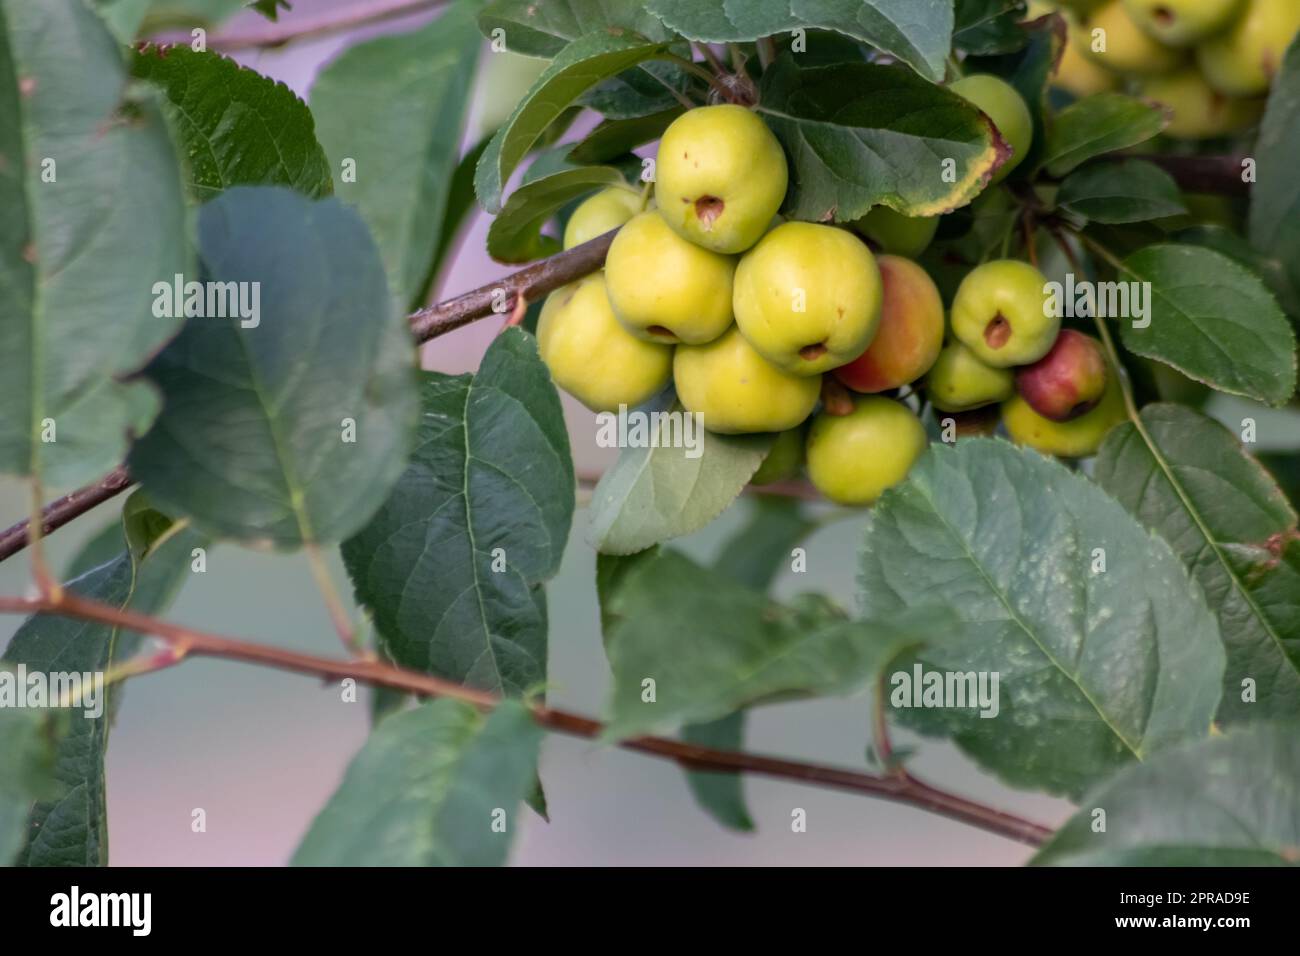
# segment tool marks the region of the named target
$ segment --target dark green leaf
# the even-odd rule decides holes
[[[687,782],[698,804],[724,827],[744,832],[752,831],[756,828],[744,799],[742,774],[705,771],[687,771]],[[690,724],[683,727],[681,737],[688,743],[722,750],[737,751],[742,750],[746,715],[744,711],[737,712],[710,722]]]
[[[278,21],[279,9],[292,10],[292,4],[287,0],[248,0],[245,5],[250,8],[256,10],[271,21]]]
[[[991,71],[1001,73],[1000,63],[1009,63],[1005,69],[1007,81],[1018,91],[1029,109],[1033,125],[1032,142],[1016,172],[1028,172],[1038,167],[1047,146],[1047,126],[1051,113],[1048,102],[1051,77],[1057,68],[1067,39],[1066,23],[1060,14],[1054,14],[1029,22],[1022,29],[1028,41],[1025,49],[1013,57],[1003,57],[996,61],[997,67],[991,67]]]
[[[552,174],[530,182],[513,192],[489,228],[487,240],[488,253],[497,261],[511,263],[527,262],[561,251],[560,239],[542,233],[542,228],[565,205],[600,188],[625,185],[624,176],[612,166],[582,166]]]
[[[983,56],[1009,53],[1023,48],[1027,41],[1026,31],[1020,24],[1026,13],[1025,0],[956,0],[953,45],[972,55]]]
[[[377,251],[358,215],[335,198],[314,202],[285,189],[237,187],[202,207],[199,223],[201,253],[209,282],[235,282],[260,296],[257,319],[196,317],[145,372],[167,399],[157,427],[133,449],[129,468],[157,505],[170,513],[187,515],[215,535],[285,546],[339,541],[366,523],[403,471],[413,442],[419,402],[414,348],[404,319],[393,306]]]
[[[1252,155],[1256,159],[1255,184],[1250,188],[1249,237],[1257,249],[1278,261],[1288,277],[1288,286],[1293,290],[1300,290],[1300,182],[1295,174],[1296,156],[1300,154],[1300,41],[1293,41],[1273,82],[1259,136]]]
[[[23,848],[29,832],[29,818],[34,805],[39,801],[56,799],[61,791],[56,775],[56,752],[62,729],[55,730],[53,711],[0,706],[0,866],[11,866]],[[3,672],[8,669],[0,663],[0,680],[16,680],[15,676]]]
[[[675,118],[685,112],[682,107],[676,106],[663,111],[631,119],[621,120],[607,120],[596,127],[567,154],[572,162],[586,164],[604,163],[622,156],[636,148],[658,139]]]
[[[489,212],[500,213],[504,186],[519,163],[556,118],[583,93],[600,81],[662,53],[668,46],[662,42],[653,42],[632,33],[597,31],[578,38],[564,48],[533,86],[507,122],[493,137],[478,166],[474,184],[480,203]]]
[[[165,110],[186,155],[190,194],[204,202],[232,185],[284,185],[315,198],[329,194],[334,187],[325,154],[317,140],[311,110],[287,87],[213,51],[197,52],[186,45],[148,46],[134,53],[132,73],[159,88],[165,96]]]
[[[152,314],[153,283],[190,269],[184,201],[177,161],[160,113],[151,102],[131,99],[119,44],[82,0],[4,0],[0,5],[0,232],[0,406],[0,473],[39,474],[52,486],[82,485],[120,463],[131,433],[144,433],[158,414],[159,399],[146,385],[121,381],[175,334],[181,320]]]
[[[1124,274],[1140,282],[1150,283],[1150,315],[1147,327],[1135,327],[1133,321],[1120,321],[1120,334],[1126,348],[1133,353],[1166,363],[1189,377],[1222,391],[1278,405],[1286,402],[1296,390],[1295,333],[1261,279],[1228,257],[1207,248],[1175,244],[1162,244],[1144,248],[1124,260]]]
[[[864,615],[887,619],[910,608],[945,604],[964,621],[952,639],[925,647],[914,663],[926,672],[999,674],[999,713],[989,719],[966,707],[896,708],[898,718],[928,734],[948,734],[979,763],[1013,785],[1075,796],[1126,763],[1207,733],[1219,700],[1225,658],[1216,623],[1202,592],[1166,543],[1148,532],[1093,483],[1049,459],[998,440],[966,439],[951,448],[933,444],[903,484],[886,492],[877,505],[864,543],[860,582]]]
[[[388,651],[398,664],[488,689],[518,694],[535,689],[546,677],[546,616],[543,583],[556,573],[568,538],[575,501],[575,482],[560,402],[530,335],[513,328],[494,340],[475,376],[425,375],[420,438],[409,467],[388,500],[364,529],[343,544],[343,557],[360,601],[371,609]]]
[[[1034,865],[1055,865],[1175,867],[1198,866],[1230,867],[1296,865],[1300,834],[1295,782],[1300,775],[1300,724],[1282,723],[1254,726],[1157,755],[1147,763],[1125,769],[1088,796],[1079,810],[1032,859]],[[1097,808],[1105,812],[1105,831],[1097,832]]]
[[[492,39],[503,38],[507,49],[515,53],[550,59],[557,57],[570,41],[596,31],[621,29],[635,33],[653,41],[670,41],[674,35],[648,10],[642,0],[550,0],[541,4],[533,0],[495,0],[486,5],[479,16],[479,25],[483,35]]]
[[[1201,246],[1215,250],[1235,260],[1248,269],[1259,274],[1277,298],[1279,304],[1290,317],[1293,325],[1300,325],[1300,288],[1293,285],[1284,265],[1275,257],[1257,249],[1246,239],[1224,226],[1207,223],[1202,223],[1180,231],[1172,237],[1179,243]]]
[[[428,280],[425,284],[431,294],[442,270],[450,264],[457,235],[476,203],[473,182],[475,169],[489,141],[486,137],[481,141],[461,159],[454,172],[449,192],[438,243],[429,271]]]
[[[712,42],[747,41],[800,28],[821,27],[854,37],[897,57],[931,80],[942,80],[953,29],[953,6],[950,0],[764,0],[740,5],[727,0],[648,0],[647,6],[671,28],[690,39]]]
[[[1063,176],[1092,158],[1141,143],[1154,137],[1167,125],[1168,117],[1160,108],[1123,94],[1107,92],[1087,97],[1067,107],[1056,116],[1047,131],[1045,150],[1040,162],[1053,176]]]
[[[720,435],[706,431],[675,402],[675,396],[670,390],[641,408],[652,417],[649,443],[660,447],[624,447],[614,465],[607,470],[594,491],[590,507],[589,541],[603,554],[632,554],[668,539],[695,531],[712,521],[737,497],[761,464],[776,436],[770,434],[750,435]],[[694,447],[673,447],[673,437],[687,436],[686,426],[690,425]]]
[[[472,4],[460,3],[418,30],[380,37],[352,46],[324,68],[312,88],[311,103],[318,120],[320,138],[335,170],[354,162],[353,174],[341,176],[335,191],[342,200],[354,204],[374,236],[396,297],[410,309],[424,304],[453,184],[481,41],[474,24]]]
[[[1063,182],[1057,196],[1057,205],[1092,222],[1118,224],[1143,221],[1186,213],[1177,184],[1168,173],[1151,163],[1139,160],[1127,160],[1120,162],[1103,162],[1087,166],[1072,173]]]
[[[605,606],[611,632],[605,635],[614,680],[607,736],[612,739],[675,728],[681,724],[712,721],[757,702],[791,696],[847,694],[875,681],[896,658],[952,626],[955,620],[947,614],[894,614],[889,621],[852,621],[811,599],[785,606],[771,604],[765,597],[670,550],[653,550],[627,560],[616,578],[606,578]],[[654,701],[646,700],[646,680],[654,680]]]
[[[468,704],[441,699],[384,719],[349,766],[342,783],[316,818],[291,860],[295,866],[495,866],[504,863],[519,823],[519,806],[535,782],[537,757],[542,732],[526,709],[517,703],[503,702],[487,717]]]
[[[34,866],[102,866],[108,863],[108,830],[106,813],[104,757],[111,723],[121,699],[121,685],[101,686],[83,705],[69,709],[65,733],[57,741],[54,772],[61,789],[57,797],[37,803],[31,815],[31,834],[19,862]],[[190,549],[207,544],[200,536],[150,508],[138,491],[124,507],[124,524],[117,527],[118,553],[110,560],[84,573],[67,585],[73,593],[112,606],[155,615],[168,604],[190,568]],[[134,655],[142,636],[105,624],[52,615],[36,615],[18,629],[3,659],[6,667],[24,667],[28,673],[82,675],[89,691],[96,675],[100,675]]]
[[[783,56],[763,75],[760,111],[782,142],[792,163],[791,186],[785,209],[792,218],[814,221],[850,221],[863,215],[879,202],[910,216],[932,216],[970,202],[1008,147],[995,135],[991,122],[962,98],[901,68],[860,63],[802,69],[791,56]],[[952,176],[945,176],[950,159]]]
[[[1096,464],[1095,479],[1149,528],[1165,537],[1200,584],[1217,615],[1228,657],[1220,719],[1227,722],[1292,716],[1300,712],[1300,569],[1296,513],[1268,473],[1244,452],[1234,436],[1220,424],[1186,407],[1157,403],[1142,409],[1143,430],[1127,423],[1115,428],[1105,441]],[[1243,680],[1252,683],[1251,702],[1243,701]]]

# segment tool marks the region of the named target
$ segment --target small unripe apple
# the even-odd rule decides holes
[[[715,341],[696,346],[682,345],[676,349],[673,361],[673,375],[679,399],[687,411],[703,414],[703,426],[710,431],[725,434],[786,431],[799,425],[811,414],[820,394],[820,378],[792,375],[769,362],[733,327]]]
[[[567,223],[563,237],[563,248],[567,250],[622,226],[641,210],[641,198],[638,193],[630,189],[615,186],[602,190],[585,200],[574,210]]]
[[[1006,400],[1014,393],[1014,374],[1010,369],[993,367],[983,363],[971,351],[958,341],[950,341],[943,348],[926,378],[926,393],[931,403],[936,409],[949,412],[963,412]]]
[[[1016,89],[1000,78],[989,74],[972,74],[950,84],[949,88],[988,115],[1012,151],[1011,155],[992,176],[991,185],[1001,182],[1023,161],[1032,142],[1033,132],[1032,117],[1024,100]]]
[[[1168,46],[1183,47],[1192,45],[1223,29],[1240,13],[1244,0],[1123,0],[1126,11],[1135,24],[1151,37]]]
[[[735,260],[693,244],[672,231],[654,210],[637,214],[622,227],[610,247],[605,266],[609,296],[617,317],[634,335],[663,344],[701,344],[717,338],[732,324],[732,294]]]
[[[863,505],[872,503],[888,488],[902,481],[928,444],[924,426],[911,410],[899,402],[879,396],[864,396],[856,401],[853,411],[846,415],[819,414],[813,421],[807,438],[806,455],[809,478],[817,489],[830,500],[844,505]]]
[[[991,261],[976,267],[962,281],[953,299],[951,318],[953,334],[985,364],[1001,368],[1032,363],[1045,355],[1055,341],[1061,321],[1051,306],[1046,279],[1040,271],[1026,262],[1007,259]]]
[[[1111,1],[1081,18],[1078,30],[1072,31],[1071,38],[1080,52],[1103,67],[1120,74],[1151,75],[1170,71],[1184,62],[1183,52],[1166,46],[1153,39],[1140,29],[1128,15],[1121,0]]]
[[[777,437],[764,460],[749,482],[754,485],[764,485],[791,479],[797,476],[802,465],[804,452],[804,437],[800,428],[792,428],[780,433]]]
[[[771,230],[756,246],[742,257],[735,276],[734,311],[739,330],[766,359],[796,375],[817,375],[861,356],[877,331],[882,299],[880,273],[872,253],[860,239],[844,229],[804,222],[787,222]]]
[[[1300,3],[1295,0],[1248,0],[1243,13],[1222,33],[1208,39],[1196,49],[1197,61],[1208,83],[1221,93],[1232,96],[1256,96],[1266,93],[1281,65],[1285,52],[1300,29]]]
[[[940,216],[912,217],[906,216],[886,206],[881,205],[873,208],[864,216],[850,223],[851,227],[867,240],[874,250],[913,259],[919,256],[930,244],[937,230]]]
[[[1163,133],[1177,139],[1206,139],[1233,134],[1253,125],[1263,114],[1264,100],[1229,97],[1212,88],[1195,68],[1191,67],[1168,74],[1146,79],[1141,86],[1141,96],[1167,108],[1173,114]]]
[[[883,292],[880,323],[870,346],[860,357],[832,371],[838,380],[858,392],[873,393],[893,389],[912,382],[924,375],[934,363],[942,346],[945,326],[943,304],[937,287],[923,268],[911,260],[891,255],[877,257]]]
[[[553,291],[544,304],[538,321],[537,336],[539,352],[556,383],[593,411],[616,411],[621,403],[634,407],[656,394],[669,382],[672,366],[672,348],[635,338],[618,322],[608,301],[604,276],[599,272]]]
[[[1066,329],[1061,331],[1054,345],[1042,359],[1016,370],[1016,389],[1036,413],[1054,421],[1063,422],[1077,418],[1095,407],[1104,393],[1108,376],[1107,364],[1101,344],[1095,339],[1074,330]]]
[[[1052,85],[1068,91],[1078,98],[1082,98],[1099,93],[1112,91],[1118,88],[1119,80],[1117,75],[1081,53],[1076,43],[1067,41],[1063,49],[1056,73],[1052,80]],[[1071,36],[1082,28],[1072,23],[1069,27]]]
[[[691,109],[676,119],[663,134],[657,155],[655,188],[661,215],[678,234],[703,247],[721,253],[740,253],[758,241],[783,202],[788,182],[787,162],[780,143],[755,112],[740,106],[727,104]]]
[[[1108,372],[1106,386],[1100,401],[1093,409],[1070,421],[1058,422],[1039,415],[1021,395],[1014,396],[1002,405],[1002,418],[1003,424],[1012,440],[1047,454],[1071,458],[1087,457],[1096,453],[1106,435],[1113,427],[1126,419],[1126,412],[1118,373],[1112,367]]]

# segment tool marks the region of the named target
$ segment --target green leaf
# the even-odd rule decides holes
[[[648,444],[661,447],[626,447],[598,483],[591,500],[588,539],[597,550],[606,554],[632,554],[671,538],[691,533],[710,523],[737,497],[761,464],[776,437],[772,434],[748,435],[722,435],[708,432],[676,403],[674,394],[669,390],[640,409],[651,415]],[[683,436],[688,422],[694,430],[695,448],[673,447],[673,438]],[[679,416],[680,430],[671,416]]]
[[[724,827],[741,832],[750,832],[756,829],[744,797],[742,775],[737,773],[688,770],[686,774],[689,787],[697,803]],[[746,717],[745,711],[738,711],[727,716],[705,723],[688,724],[682,728],[681,736],[684,741],[699,746],[731,751],[742,750]]]
[[[1020,24],[1026,14],[1026,0],[956,0],[953,46],[966,51],[969,55],[984,56],[1009,53],[1022,49],[1027,41],[1026,29]]]
[[[1142,430],[1127,422],[1107,435],[1096,464],[1095,479],[1146,526],[1165,537],[1202,587],[1218,619],[1228,658],[1219,718],[1225,722],[1285,717],[1300,714],[1300,574],[1297,515],[1270,475],[1244,452],[1234,436],[1220,424],[1186,407],[1157,403],[1141,410]],[[1253,682],[1257,702],[1242,701],[1245,680]]]
[[[791,548],[815,527],[815,523],[804,517],[798,499],[774,496],[753,498],[750,503],[750,517],[742,529],[728,540],[715,562],[717,571],[760,594],[766,593],[773,579],[790,557]],[[704,771],[687,771],[688,783],[698,803],[724,826],[741,831],[753,831],[754,824],[744,801],[742,775]],[[726,750],[741,750],[746,717],[744,710],[706,723],[685,725],[681,737],[691,743]]]
[[[484,36],[491,38],[502,37],[510,52],[549,59],[557,57],[572,40],[594,32],[621,28],[654,41],[670,41],[674,35],[648,10],[642,0],[551,0],[542,4],[532,0],[495,0],[486,5],[479,17],[479,26]]]
[[[202,203],[233,185],[284,185],[315,198],[329,194],[334,186],[325,154],[316,139],[312,112],[288,87],[215,52],[197,52],[185,45],[148,46],[134,52],[132,74],[159,88],[165,96],[165,112],[186,155],[189,191]]]
[[[438,243],[429,269],[427,287],[428,295],[432,295],[443,269],[452,261],[448,256],[454,256],[456,238],[476,204],[473,183],[475,169],[490,139],[484,138],[469,151],[459,162],[452,177]]]
[[[822,27],[865,42],[901,60],[932,81],[942,80],[953,31],[953,6],[950,0],[765,0],[741,5],[729,0],[648,0],[646,5],[670,27],[689,39],[710,42],[749,41],[798,28]]]
[[[1295,175],[1295,156],[1300,153],[1300,42],[1293,41],[1273,82],[1258,138],[1252,154],[1256,161],[1255,180],[1250,192],[1249,237],[1259,251],[1275,258],[1286,272],[1289,288],[1300,291],[1300,183]]]
[[[1151,163],[1139,160],[1126,160],[1119,162],[1103,162],[1087,166],[1072,173],[1063,182],[1057,196],[1057,204],[1066,210],[1093,222],[1116,224],[1137,222],[1186,213],[1177,184],[1168,173]]]
[[[1300,818],[1296,813],[1295,781],[1300,774],[1300,724],[1280,723],[1254,726],[1157,755],[1147,763],[1125,769],[1088,796],[1081,808],[1030,861],[1036,865],[1126,866],[1167,867],[1205,866],[1224,867],[1295,865],[1300,844]],[[1095,832],[1095,808],[1105,809],[1105,831]]]
[[[153,0],[91,0],[90,5],[99,15],[120,44],[128,45],[133,42]]]
[[[96,712],[92,717],[81,705],[65,711],[68,721],[54,751],[54,774],[60,786],[60,795],[37,803],[31,815],[31,836],[19,862],[34,866],[101,866],[109,863],[104,764],[110,726],[121,700],[121,685],[99,687],[85,703]],[[117,532],[119,554],[68,583],[72,593],[113,606],[147,614],[158,614],[171,600],[190,568],[190,549],[207,544],[202,537],[152,509],[139,491],[127,501]],[[101,623],[43,614],[28,619],[16,632],[3,659],[5,667],[24,667],[28,673],[85,675],[87,689],[94,686],[92,675],[101,675],[134,655],[141,642],[141,635]]]
[[[588,164],[604,163],[623,156],[632,150],[660,138],[669,125],[685,111],[681,106],[676,106],[662,111],[630,119],[604,121],[595,128],[568,153],[569,160],[575,163]]]
[[[1278,258],[1256,249],[1250,242],[1227,227],[1209,223],[1201,223],[1175,233],[1173,239],[1180,243],[1207,247],[1234,259],[1249,270],[1259,274],[1276,297],[1279,304],[1291,319],[1293,326],[1300,326],[1300,287],[1293,286],[1285,266]]]
[[[502,193],[508,179],[519,163],[555,119],[584,92],[602,80],[663,53],[667,48],[667,43],[651,41],[626,31],[613,32],[602,30],[585,35],[569,43],[534,84],[509,119],[493,137],[479,164],[476,174],[475,187],[480,203],[489,213],[500,213],[502,205]]]
[[[115,467],[126,453],[129,433],[144,433],[157,415],[159,399],[146,385],[121,381],[175,334],[181,320],[152,315],[152,283],[189,269],[184,200],[177,163],[162,116],[151,102],[130,98],[121,49],[99,19],[81,0],[0,0],[0,157],[0,370],[0,473],[41,476],[54,486],[80,485]]]
[[[894,615],[889,621],[851,621],[813,598],[786,606],[773,604],[760,594],[671,550],[654,550],[629,558],[616,577],[606,575],[607,647],[614,680],[606,737],[613,739],[672,729],[682,724],[712,721],[757,702],[793,696],[847,694],[873,682],[901,654],[920,645],[923,639],[951,627],[955,620],[948,614],[919,613]],[[643,697],[647,678],[655,681],[655,699],[648,703]]]
[[[358,215],[335,198],[314,202],[286,189],[236,187],[204,206],[199,217],[200,248],[208,282],[237,283],[249,295],[259,295],[257,315],[249,319],[202,316],[190,319],[179,337],[144,370],[167,400],[156,427],[134,446],[129,469],[163,511],[192,517],[198,526],[215,535],[288,547],[340,541],[366,523],[403,471],[413,442],[419,403],[415,351],[404,319],[392,305],[378,253]]]
[[[883,494],[864,539],[860,580],[863,615],[886,619],[912,608],[944,604],[964,621],[951,639],[925,648],[913,663],[930,672],[999,674],[1000,707],[992,719],[963,708],[895,709],[898,718],[927,734],[950,734],[961,749],[1010,784],[1074,796],[1126,763],[1207,733],[1219,700],[1225,658],[1216,623],[1199,588],[1163,539],[1151,535],[1095,484],[1042,456],[999,440],[965,439],[952,448],[933,444],[903,484]]]
[[[61,792],[55,772],[56,752],[62,729],[54,727],[53,711],[0,707],[0,866],[12,865],[22,850],[28,834],[30,813],[37,801],[54,799]],[[0,679],[11,680],[16,679],[3,673],[7,669],[0,663]]]
[[[546,677],[546,616],[543,583],[557,572],[570,530],[575,500],[575,481],[560,401],[530,335],[513,328],[495,339],[474,376],[426,375],[423,390],[423,415],[417,448],[391,496],[365,528],[343,544],[343,557],[360,602],[371,610],[388,652],[398,664],[479,687],[516,695],[535,689]]]
[[[311,106],[317,118],[320,138],[335,170],[348,161],[355,163],[355,176],[342,178],[335,189],[338,197],[354,205],[372,232],[398,300],[412,309],[424,304],[459,154],[481,42],[474,24],[472,4],[461,2],[418,30],[379,37],[351,46],[322,70],[311,91]]]
[[[523,705],[504,701],[488,716],[457,700],[437,700],[383,719],[349,766],[341,784],[314,821],[292,859],[294,866],[496,866],[504,863],[520,821],[520,804],[534,783],[542,732]],[[503,833],[493,826],[502,810],[505,814]]]
[[[1293,330],[1262,279],[1233,260],[1208,248],[1175,244],[1161,244],[1143,248],[1123,261],[1124,271],[1136,281],[1151,283],[1149,326],[1136,328],[1131,321],[1120,322],[1121,339],[1130,352],[1168,364],[1187,376],[1219,390],[1276,405],[1284,404],[1296,391],[1296,342]]]
[[[976,195],[1008,148],[996,135],[990,120],[962,98],[902,68],[861,63],[801,69],[789,55],[781,57],[762,77],[762,100],[758,109],[783,144],[792,163],[791,185],[785,208],[790,217],[812,221],[850,221],[863,215],[880,202],[910,216],[931,216],[964,205]],[[955,182],[946,182],[944,162],[952,159]]]
[[[246,0],[245,6],[256,10],[266,18],[274,22],[278,20],[279,9],[292,10],[292,4],[287,0]]]
[[[1031,143],[1017,170],[1026,172],[1038,168],[1047,145],[1047,125],[1053,116],[1049,103],[1051,79],[1059,64],[1067,39],[1066,22],[1058,12],[1022,25],[1021,29],[1027,40],[1025,48],[1014,57],[1006,58],[1013,64],[1006,69],[1006,79],[1021,95],[1030,111],[1033,127]]]
[[[500,213],[493,221],[488,231],[487,248],[493,259],[507,263],[522,263],[545,257],[561,251],[560,239],[542,233],[542,228],[565,205],[600,188],[627,185],[620,171],[610,166],[582,166],[552,174],[525,184],[511,194]]]
[[[1094,95],[1077,101],[1058,113],[1047,130],[1044,154],[1040,163],[1053,176],[1061,177],[1091,159],[1110,152],[1139,144],[1157,135],[1168,124],[1168,117],[1160,108],[1122,94],[1106,92]]]

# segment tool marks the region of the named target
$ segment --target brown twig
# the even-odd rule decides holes
[[[318,37],[433,9],[443,5],[447,0],[362,0],[345,7],[320,11],[315,14],[283,13],[277,22],[265,21],[244,29],[220,30],[207,39],[207,48],[225,51],[279,46],[292,41],[312,37]],[[191,38],[188,32],[164,31],[154,38],[160,42],[189,43]]]
[[[42,535],[47,535],[132,486],[132,482],[124,466],[120,466],[96,482],[55,500],[42,509]],[[29,544],[30,521],[24,520],[19,522],[0,533],[0,562],[22,550]]]
[[[1250,184],[1244,180],[1242,163],[1247,158],[1242,155],[1186,156],[1155,154],[1112,153],[1098,158],[1103,161],[1141,160],[1152,163],[1169,173],[1183,190],[1194,193],[1234,196],[1247,196],[1250,192]]]
[[[173,646],[176,659],[200,656],[242,661],[332,680],[350,678],[374,686],[385,687],[425,697],[454,698],[488,711],[501,701],[497,695],[425,674],[401,669],[376,660],[349,660],[333,659],[207,633],[90,600],[67,591],[60,600],[0,598],[0,613],[48,613],[99,622],[162,638]],[[908,804],[1032,846],[1041,845],[1052,833],[1046,827],[934,787],[910,777],[874,775],[853,770],[699,746],[678,740],[644,736],[617,742],[627,749],[668,759],[690,769],[729,773],[748,773],[839,789]],[[535,704],[529,706],[535,721],[550,730],[589,739],[600,739],[606,727],[597,720],[563,710]]]

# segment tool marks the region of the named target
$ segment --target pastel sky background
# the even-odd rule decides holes
[[[244,665],[200,660],[130,683],[109,752],[111,860],[114,865],[283,865],[368,732],[367,706],[341,702],[338,688],[300,677]],[[1021,864],[1031,853],[1027,847],[908,807],[785,783],[750,779],[744,785],[758,831],[746,836],[721,829],[695,805],[680,769],[670,763],[552,735],[544,744],[541,768],[552,816],[549,824],[527,813],[511,859],[515,865]],[[221,546],[210,551],[207,573],[192,575],[167,616],[183,623],[293,648],[333,655],[338,645],[303,558]],[[610,678],[600,642],[594,586],[594,551],[583,541],[587,517],[580,510],[561,573],[549,587],[551,700],[558,706],[598,715],[604,708]],[[858,698],[766,707],[753,714],[745,747],[759,752],[863,767],[869,701]],[[1009,790],[982,773],[947,744],[925,741],[912,766],[929,781],[1054,826],[1072,809],[1064,801]],[[808,541],[809,572],[785,575],[776,585],[779,596],[818,589],[853,607],[854,551],[863,521],[853,517],[829,524]],[[248,53],[237,59],[286,83],[305,98],[318,68],[356,38],[336,36],[294,45],[290,50]],[[509,272],[482,252],[488,219],[477,218],[441,288],[444,298]],[[486,321],[434,342],[425,352],[426,366],[449,372],[472,370],[498,326]],[[48,547],[56,567],[65,564],[91,534],[116,519],[121,499],[50,538]],[[566,406],[579,465],[597,468],[606,461],[594,446],[595,423],[592,415],[570,401]],[[745,503],[681,545],[694,555],[709,557],[742,521]],[[6,525],[24,515],[24,490],[18,482],[0,479],[0,520]],[[25,591],[27,563],[20,558],[0,564],[0,594]],[[292,17],[350,1],[296,0]],[[807,810],[807,833],[791,833],[792,809]],[[206,810],[207,833],[191,833],[191,810]],[[492,106],[479,102],[470,128],[478,130]],[[0,620],[0,646],[6,643],[19,621]],[[348,590],[340,561],[333,560],[335,579]],[[485,53],[484,69],[509,69]]]

